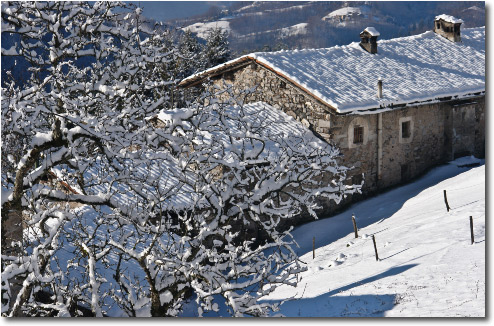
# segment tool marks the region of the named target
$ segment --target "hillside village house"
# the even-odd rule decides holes
[[[232,85],[235,90],[257,87],[257,91],[245,100],[248,102],[264,102],[287,113],[325,140],[339,147],[342,153],[341,164],[353,168],[350,174],[351,181],[358,183],[364,181],[363,194],[368,195],[417,177],[432,167],[466,155],[485,157],[485,27],[464,29],[459,28],[463,21],[447,15],[439,15],[434,22],[434,30],[419,35],[378,41],[379,33],[375,28],[368,27],[360,34],[361,42],[329,48],[257,53],[246,55],[186,78],[179,84],[185,88],[202,87],[208,79],[216,86]]]

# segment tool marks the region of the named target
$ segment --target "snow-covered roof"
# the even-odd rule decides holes
[[[346,113],[377,108],[390,105],[426,101],[452,96],[462,97],[471,94],[485,91],[485,27],[462,29],[462,42],[454,43],[431,31],[412,36],[378,41],[378,54],[371,54],[366,51],[356,42],[343,46],[336,46],[331,48],[252,53],[191,76],[183,80],[180,84],[185,87],[198,83],[209,76],[220,74],[227,69],[253,61],[268,68],[299,87],[309,94],[340,113]],[[383,80],[383,98],[376,98],[378,76]]]
[[[373,27],[368,27],[362,32],[367,32],[372,36],[380,36],[380,33]]]
[[[463,23],[464,21],[462,20],[449,15],[443,14],[435,17],[435,20],[443,20],[447,22],[454,23]]]
[[[225,147],[233,151],[236,146],[243,146],[244,150],[261,151],[256,160],[250,163],[255,164],[273,161],[285,150],[280,143],[284,142],[290,144],[291,148],[308,144],[313,148],[325,148],[328,144],[316,136],[306,127],[284,112],[275,108],[264,102],[245,104],[242,108],[244,114],[240,121],[255,127],[256,136],[262,137],[263,142],[255,143],[250,147],[244,143],[242,139],[235,143]],[[164,211],[171,210],[186,210],[195,204],[202,205],[201,194],[196,193],[193,188],[187,184],[180,182],[175,173],[179,165],[179,161],[169,156],[157,160],[156,155],[151,155],[153,158],[140,165],[135,167],[134,172],[143,180],[139,190],[148,193],[155,193],[158,186],[160,194],[168,194],[165,199],[160,200],[160,206]],[[119,207],[129,211],[135,208],[139,196],[127,185],[115,182],[111,184],[112,202]],[[226,107],[225,113],[234,119],[226,119],[229,129],[235,131],[238,127],[240,108],[236,106]],[[93,165],[84,172],[84,177],[89,185],[92,181],[101,179],[101,165],[96,160]],[[172,118],[180,119],[180,115],[186,109],[176,109],[172,111],[161,111],[156,117],[166,123]],[[98,183],[86,190],[89,195],[100,195],[108,192],[108,184]],[[234,163],[233,155],[226,151],[221,158],[226,162]],[[218,131],[216,136],[223,140],[227,145],[230,141],[228,136]],[[60,180],[64,180],[64,173],[57,168],[52,170]],[[189,181],[194,179],[195,174],[191,173],[187,176]],[[82,192],[77,185],[72,185],[81,194]],[[2,189],[2,199],[5,193]],[[157,198],[161,197],[156,194]]]

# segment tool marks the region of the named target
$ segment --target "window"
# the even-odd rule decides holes
[[[406,122],[402,122],[402,138],[409,138],[411,134],[410,131],[410,121],[404,121]]]
[[[364,129],[362,126],[358,126],[358,125],[354,127],[354,134],[353,143],[355,144],[364,142],[363,141],[363,137]]]
[[[363,179],[363,175],[362,174],[358,174],[353,176],[352,175],[351,181],[352,179],[352,184],[356,185],[360,185],[362,183]]]
[[[235,77],[233,72],[231,71],[227,72],[225,72],[223,76],[225,80],[230,81],[234,81],[234,79]]]

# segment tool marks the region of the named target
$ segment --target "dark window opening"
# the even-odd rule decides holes
[[[354,129],[354,135],[353,142],[354,144],[361,143],[363,142],[363,138],[364,128],[361,126],[355,126]]]
[[[285,89],[286,87],[286,82],[282,81],[280,83],[280,87],[281,89]]]
[[[437,22],[437,29],[440,29],[440,24],[441,23]]]
[[[360,185],[362,183],[363,179],[363,175],[362,174],[358,174],[353,176],[352,177],[352,184],[356,185]]]
[[[409,138],[411,133],[410,132],[410,121],[404,121],[406,122],[402,122],[402,138]]]
[[[224,73],[224,79],[229,81],[233,81],[234,79],[234,73],[230,71],[231,72],[228,72]]]

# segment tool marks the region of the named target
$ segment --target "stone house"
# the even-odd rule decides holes
[[[244,99],[247,103],[262,101],[291,115],[320,137],[341,149],[341,164],[353,168],[350,174],[351,182],[358,183],[365,181],[362,190],[365,197],[419,176],[432,167],[466,155],[485,157],[485,27],[461,29],[461,20],[442,14],[434,20],[434,30],[419,35],[378,41],[379,33],[375,28],[367,28],[360,34],[361,42],[324,49],[312,49],[249,54],[186,78],[179,84],[186,88],[204,87],[208,82],[218,87],[231,87],[237,91],[253,87],[258,90]],[[326,210],[333,208],[323,203]]]

